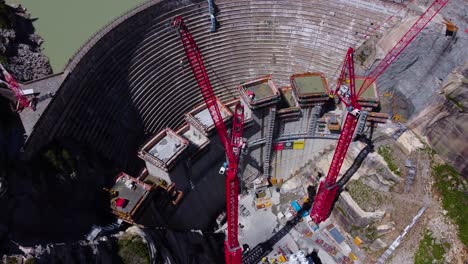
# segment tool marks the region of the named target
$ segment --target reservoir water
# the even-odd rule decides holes
[[[31,14],[31,18],[38,18],[34,23],[37,32],[45,41],[43,45],[44,52],[49,58],[54,72],[58,72],[62,71],[66,63],[82,44],[91,36],[105,25],[120,15],[140,4],[146,0],[7,0],[6,2],[10,4],[21,4]]]

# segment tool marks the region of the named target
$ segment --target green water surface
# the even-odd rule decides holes
[[[20,4],[27,9],[32,18],[38,18],[34,23],[37,33],[45,39],[43,46],[44,52],[49,58],[54,72],[61,72],[67,62],[75,52],[87,39],[109,22],[115,18],[145,1],[146,0],[7,0],[6,2],[10,4]]]

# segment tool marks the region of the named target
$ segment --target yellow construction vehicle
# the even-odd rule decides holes
[[[284,257],[286,256],[280,255],[278,259],[280,263],[284,263],[288,260]]]

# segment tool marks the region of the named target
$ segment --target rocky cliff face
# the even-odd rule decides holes
[[[22,7],[12,7],[5,4],[4,1],[0,1],[0,61],[8,66],[8,68],[19,81],[28,81],[44,77],[52,73],[52,69],[50,65],[49,60],[42,52],[41,45],[43,41],[39,35],[35,34],[34,28],[32,24],[32,20]]]
[[[466,76],[466,64],[468,60],[468,35],[464,30],[468,22],[468,6],[465,0],[454,0],[449,2],[433,20],[415,39],[377,81],[378,90],[381,96],[383,111],[394,117],[399,116],[399,121],[405,122],[409,120],[408,124],[411,128],[416,127],[419,134],[425,137],[430,145],[443,157],[465,175],[468,170],[463,158],[468,152],[466,137],[468,126],[466,115],[466,85],[463,80]],[[396,26],[386,31],[381,38],[372,38],[357,50],[358,55],[362,53],[360,64],[357,68],[358,72],[364,73],[363,69],[379,62],[390,49],[403,35],[427,7],[419,4],[423,1],[415,1],[408,4],[409,13],[400,18],[400,23],[394,18],[391,23]],[[455,37],[445,36],[445,25],[441,22],[445,19],[450,20],[460,28]]]
[[[463,65],[468,59],[468,34],[464,32],[468,21],[467,19],[468,7],[465,0],[454,0],[449,2],[433,20],[416,38],[392,64],[378,80],[377,84],[380,95],[390,92],[395,95],[394,113],[403,115],[405,120],[411,119],[418,113],[428,106],[428,101],[437,94],[437,90],[454,68]],[[375,56],[370,56],[366,64],[368,66],[375,60],[374,67],[379,62],[393,45],[397,42],[428,6],[418,6],[416,2],[411,5],[411,11],[394,27],[385,32],[383,36],[376,44]],[[445,36],[445,27],[443,23],[443,18],[452,20],[460,29],[455,37]],[[425,1],[431,3],[433,1]]]
[[[435,151],[448,162],[454,166],[463,175],[468,175],[468,169],[467,162],[465,158],[468,154],[468,145],[467,141],[468,129],[468,116],[467,112],[468,106],[468,59],[464,66],[456,68],[446,79],[446,80],[439,90],[439,94],[433,96],[432,100],[427,102],[427,107],[408,125],[415,130],[419,135],[423,136]]]

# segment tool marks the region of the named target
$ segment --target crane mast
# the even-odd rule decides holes
[[[327,218],[336,194],[337,189],[335,183],[353,136],[358,120],[358,112],[361,108],[355,97],[354,70],[353,54],[354,50],[350,47],[347,52],[337,84],[337,87],[334,92],[345,105],[348,111],[344,123],[332,161],[327,175],[325,181],[321,181],[319,187],[310,215],[313,220],[317,223],[324,221]],[[342,83],[347,79],[349,79],[349,89],[344,91],[341,88]]]
[[[218,106],[217,101],[207,74],[200,51],[184,22],[181,16],[177,16],[172,25],[177,29],[182,42],[185,53],[195,78],[201,91],[204,101],[215,125],[219,137],[224,147],[228,162],[225,185],[226,194],[227,226],[228,224],[227,234],[227,238],[224,245],[225,251],[225,259],[227,264],[241,264],[242,251],[238,241],[238,198],[239,184],[237,176],[238,168],[238,159],[242,142],[243,124],[244,116],[243,107],[240,103],[236,104],[231,135],[231,140],[228,139],[228,133]]]
[[[238,167],[239,157],[243,143],[242,134],[243,136],[244,114],[244,109],[240,102],[236,104],[231,133],[231,144],[233,152],[235,156],[235,161],[229,163],[226,175],[226,210],[228,215],[227,220],[228,229],[227,238],[225,245],[225,259],[227,264],[240,264],[242,260],[242,251],[238,241],[238,200],[239,188]]]
[[[435,0],[388,53],[380,63],[370,72],[357,92],[356,91],[354,81],[354,70],[353,49],[349,48],[342,67],[340,76],[337,81],[337,88],[330,94],[337,95],[346,107],[347,113],[334,155],[328,172],[325,180],[320,182],[319,188],[310,214],[312,218],[317,224],[327,219],[337,192],[336,180],[347,152],[355,131],[361,107],[358,102],[359,96],[365,92],[414,39],[439,11],[447,4],[448,0]],[[349,87],[342,88],[342,84],[349,79]]]

